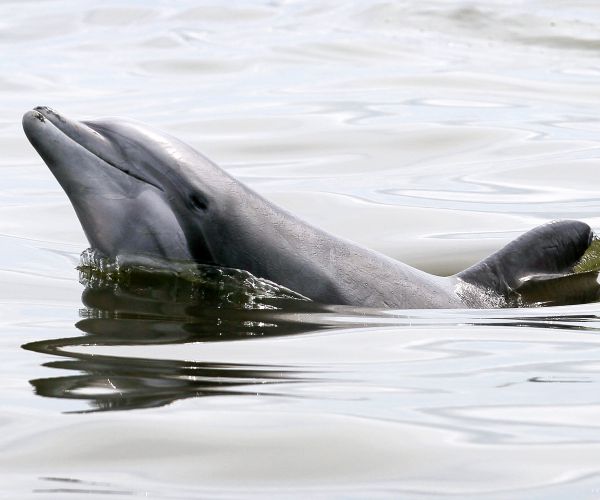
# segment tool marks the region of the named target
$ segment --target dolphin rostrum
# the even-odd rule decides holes
[[[592,231],[587,224],[576,221],[560,221],[541,226],[525,234],[481,262],[454,276],[442,277],[429,274],[374,251],[332,235],[301,220],[270,202],[231,176],[197,151],[173,137],[137,122],[118,119],[105,119],[81,122],[70,120],[47,107],[39,107],[24,114],[23,125],[27,137],[46,163],[70,199],[91,246],[110,259],[122,254],[154,256],[166,259],[184,260],[246,270],[258,277],[273,281],[318,302],[371,307],[428,308],[484,307],[486,292],[504,298],[532,276],[555,276],[569,274],[592,242]]]

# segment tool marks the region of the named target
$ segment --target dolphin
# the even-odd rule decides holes
[[[406,309],[488,307],[490,294],[505,299],[533,276],[550,277],[570,274],[591,243],[594,234],[587,224],[577,221],[559,221],[540,226],[518,238],[491,256],[454,276],[444,277],[432,275],[357,244],[325,232],[277,206],[237,180],[190,146],[167,134],[140,123],[124,119],[72,120],[47,107],[38,107],[24,114],[23,125],[26,135],[69,197],[91,247],[111,259],[123,254],[156,257],[169,260],[186,260],[223,267],[241,269],[286,287],[316,302],[370,307]]]

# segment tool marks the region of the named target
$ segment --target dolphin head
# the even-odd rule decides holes
[[[174,138],[133,121],[114,119],[80,122],[70,120],[47,107],[38,107],[23,116],[23,126],[27,137],[46,163],[70,199],[91,247],[112,258],[122,254],[156,256],[168,259],[194,260],[213,264],[213,255],[205,237],[206,219],[219,208],[207,186],[230,177],[195,150]]]

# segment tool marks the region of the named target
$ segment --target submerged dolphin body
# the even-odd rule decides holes
[[[23,116],[23,125],[27,136],[68,195],[92,248],[111,258],[124,254],[150,255],[168,259],[187,260],[246,270],[259,277],[273,281],[318,302],[372,307],[427,308],[481,307],[485,305],[476,294],[464,293],[465,286],[490,291],[504,297],[531,275],[552,275],[569,273],[588,247],[593,236],[588,225],[575,221],[561,221],[536,228],[478,264],[452,277],[438,277],[413,268],[379,253],[339,238],[306,223],[268,201],[235,179],[191,147],[168,135],[136,122],[110,119],[81,122],[69,120],[49,108],[39,107]]]

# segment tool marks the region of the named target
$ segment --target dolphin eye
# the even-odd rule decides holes
[[[207,202],[201,197],[200,196],[196,194],[192,194],[190,197],[190,203],[193,208],[199,210],[203,211],[207,210],[208,206]]]

